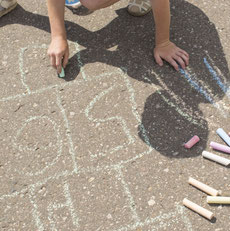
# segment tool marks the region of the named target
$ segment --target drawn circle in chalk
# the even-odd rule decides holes
[[[14,147],[20,152],[15,153],[14,160],[19,163],[17,170],[20,174],[24,174],[30,176],[38,175],[43,174],[46,170],[57,162],[62,152],[62,141],[60,135],[59,129],[57,124],[47,116],[36,116],[30,118],[26,120],[22,126],[17,132],[13,142]]]

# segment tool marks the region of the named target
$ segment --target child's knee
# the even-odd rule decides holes
[[[80,0],[81,4],[90,10],[93,11],[97,10],[101,8],[102,2],[105,2],[105,0]]]

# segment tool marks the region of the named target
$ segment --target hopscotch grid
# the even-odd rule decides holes
[[[124,166],[132,161],[152,152],[154,149],[151,145],[146,131],[144,126],[141,121],[141,117],[137,111],[137,107],[135,99],[135,92],[131,84],[127,75],[127,71],[123,66],[119,71],[111,73],[106,73],[99,75],[92,79],[88,79],[85,73],[83,64],[81,61],[79,46],[78,44],[74,43],[77,51],[78,52],[77,57],[80,69],[83,76],[83,80],[79,80],[74,82],[57,84],[48,87],[33,91],[26,85],[26,81],[23,69],[23,64],[20,68],[23,86],[27,88],[27,93],[18,94],[13,96],[1,98],[0,102],[10,101],[19,98],[25,97],[29,95],[41,93],[45,91],[53,89],[56,91],[57,103],[62,114],[65,123],[66,133],[68,140],[70,151],[71,156],[74,163],[74,171],[64,171],[60,173],[54,175],[34,184],[28,185],[29,193],[30,200],[34,208],[32,212],[39,231],[45,229],[39,218],[40,217],[37,205],[34,201],[34,188],[38,185],[45,184],[43,183],[47,182],[52,179],[58,179],[61,177],[65,177],[77,175],[83,172],[96,172],[103,171],[106,169],[114,169],[118,172],[118,176],[121,177],[121,181],[125,192],[129,199],[129,204],[133,209],[132,205],[134,203],[132,194],[129,190],[126,182],[125,182],[123,174],[121,170]],[[123,78],[128,89],[133,114],[139,124],[141,130],[144,135],[145,142],[149,147],[149,149],[125,161],[121,161],[117,164],[105,165],[101,167],[93,168],[94,167],[86,168],[82,168],[78,169],[77,162],[75,158],[76,154],[74,150],[72,138],[69,125],[69,122],[64,108],[61,104],[61,97],[59,92],[60,88],[62,88],[71,85],[71,86],[76,84],[79,85],[83,82],[90,80],[91,81],[96,79],[101,78],[107,77],[115,74],[119,73]],[[188,78],[187,77],[191,77],[189,72],[187,73],[181,73],[187,76],[186,77],[189,82],[189,84],[201,93],[211,104],[216,105],[212,95],[209,94],[212,92],[206,90],[195,81]],[[147,224],[153,224],[159,219],[161,215],[157,217],[153,218],[147,218],[144,222],[140,222],[140,219],[137,214],[135,209],[131,210],[137,224],[127,226],[118,230],[133,230],[133,227],[143,226]],[[26,191],[24,188],[21,192],[1,196],[0,199],[16,196]],[[66,194],[70,195],[68,189],[68,185],[64,184]],[[21,51],[23,51],[20,55],[20,61],[23,60],[23,55],[26,49]],[[192,230],[192,226],[188,225],[188,230]],[[186,217],[183,218],[186,220],[185,224],[189,221]],[[36,48],[46,48],[46,46],[40,47],[42,46]],[[76,214],[72,217],[74,217],[78,220]],[[223,88],[224,93],[228,91]],[[216,109],[220,109],[218,105]],[[175,215],[174,211],[171,215]],[[225,86],[222,82],[222,87]],[[166,214],[163,218],[165,218]]]

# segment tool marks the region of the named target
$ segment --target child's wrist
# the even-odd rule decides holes
[[[52,35],[51,38],[53,40],[67,40],[66,35],[64,34],[59,34],[57,35]]]
[[[171,44],[170,40],[165,40],[167,41],[157,42],[156,41],[155,47],[158,48],[166,47]]]

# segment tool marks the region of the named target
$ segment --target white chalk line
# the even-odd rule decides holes
[[[62,114],[66,130],[66,135],[68,139],[69,145],[69,150],[73,163],[73,168],[76,173],[78,170],[78,168],[76,158],[76,153],[74,147],[73,141],[72,139],[71,130],[69,126],[69,122],[67,117],[66,114],[65,110],[61,103],[61,99],[59,93],[58,89],[57,91],[56,89],[57,103],[57,104]]]
[[[75,211],[71,197],[69,189],[69,183],[68,185],[65,181],[64,188],[64,195],[66,199],[66,205],[69,209],[71,214],[72,220],[74,226],[79,227],[79,223],[78,220],[79,220]]]
[[[121,166],[117,166],[119,167],[115,167],[116,173],[117,171],[116,177],[118,181],[120,181],[123,187],[124,191],[127,196],[127,200],[129,205],[129,207],[132,213],[132,216],[135,222],[138,223],[140,222],[140,219],[138,215],[136,210],[136,206],[134,200],[134,199],[129,189],[128,185],[125,181],[124,176],[121,169]]]
[[[37,203],[35,203],[34,199],[35,195],[34,192],[34,188],[32,187],[30,187],[28,195],[29,195],[30,202],[33,207],[32,212],[33,218],[36,226],[38,230],[38,231],[42,231],[46,230],[44,228],[44,226],[40,219],[40,212],[38,211],[38,207]]]
[[[80,71],[82,75],[83,80],[87,81],[85,80],[87,80],[87,77],[85,73],[84,66],[84,65],[81,60],[81,52],[79,44],[78,45],[77,41],[74,43],[75,47],[77,56],[78,66]]]

